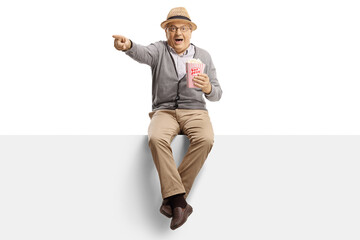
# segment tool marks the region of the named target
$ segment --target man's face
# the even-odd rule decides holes
[[[190,27],[192,27],[190,25],[180,21],[178,23],[177,21],[169,24],[165,30],[167,39],[168,40],[168,44],[179,54],[183,53],[189,46],[190,44],[191,35],[192,31]]]

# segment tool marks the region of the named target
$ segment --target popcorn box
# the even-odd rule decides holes
[[[204,72],[205,64],[201,63],[191,63],[187,62],[186,64],[187,82],[187,86],[190,88],[199,88],[194,85],[193,78],[197,75]]]

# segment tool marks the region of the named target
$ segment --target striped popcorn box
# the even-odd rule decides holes
[[[187,82],[187,86],[190,88],[197,88],[194,84],[193,80],[194,76],[199,75],[197,74],[203,73],[205,66],[205,64],[201,63],[191,63],[187,62],[186,64]]]

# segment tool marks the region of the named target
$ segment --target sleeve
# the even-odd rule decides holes
[[[217,78],[216,69],[212,61],[211,56],[210,58],[210,63],[208,67],[208,75],[212,88],[211,92],[209,94],[205,94],[205,97],[210,101],[219,101],[221,98],[222,94],[222,90]]]
[[[125,54],[129,56],[138,62],[152,66],[157,62],[159,54],[158,48],[156,43],[153,43],[147,46],[143,46],[139,44],[137,44],[132,41],[131,40],[132,46],[129,50],[125,51]]]

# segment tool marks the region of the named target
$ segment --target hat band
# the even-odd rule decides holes
[[[186,20],[191,21],[190,19],[184,16],[173,16],[169,18],[166,20],[177,19],[182,19]]]

